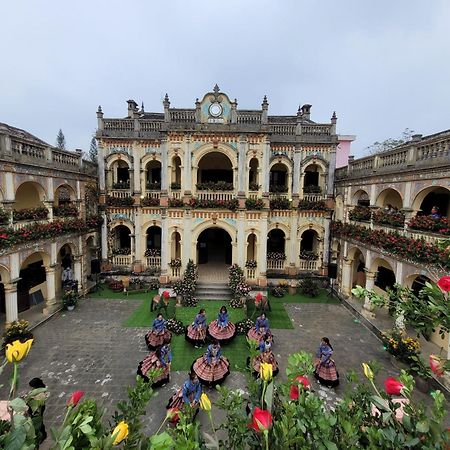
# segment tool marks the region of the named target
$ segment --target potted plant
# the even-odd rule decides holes
[[[409,358],[410,362],[410,367],[407,371],[414,377],[416,387],[419,391],[424,393],[428,393],[430,386],[430,380],[432,377],[432,372],[430,368],[424,362],[422,358],[418,355],[414,355]]]
[[[78,300],[78,293],[74,290],[69,290],[64,292],[62,300],[63,301],[63,305],[66,310],[70,311],[74,310]]]

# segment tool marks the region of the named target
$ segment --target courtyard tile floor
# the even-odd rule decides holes
[[[29,355],[20,366],[21,390],[27,389],[27,381],[34,377],[41,377],[47,385],[51,394],[47,404],[45,419],[47,426],[59,425],[63,417],[67,400],[74,390],[84,390],[87,396],[95,398],[107,411],[105,417],[109,419],[118,400],[125,399],[127,386],[134,383],[137,365],[147,353],[144,338],[147,328],[125,328],[121,324],[140,304],[140,300],[117,300],[87,299],[80,302],[75,311],[56,314],[53,318],[34,330],[35,343]],[[315,352],[322,336],[328,336],[335,350],[334,358],[341,376],[341,385],[334,390],[322,387],[313,380],[313,388],[331,405],[343,395],[347,384],[344,376],[351,368],[360,371],[362,362],[377,359],[383,367],[379,375],[379,384],[386,376],[394,376],[399,372],[391,365],[389,356],[378,339],[360,323],[340,304],[308,304],[287,304],[287,309],[294,326],[293,330],[274,330],[275,342],[274,350],[280,365],[280,379],[285,377],[284,372],[289,354],[301,350]],[[157,395],[150,401],[145,422],[146,432],[151,433],[157,429],[165,416],[165,406],[169,397],[186,380],[186,372],[173,372],[171,382],[158,390]],[[245,374],[233,371],[226,381],[228,387],[245,389]],[[6,398],[9,373],[9,367],[0,381],[4,385],[0,392],[0,398]],[[423,400],[428,397],[417,391],[416,398]],[[209,394],[214,402],[217,393],[210,389]],[[214,410],[218,424],[222,415]]]

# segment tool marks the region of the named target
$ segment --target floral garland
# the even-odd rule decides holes
[[[141,200],[141,205],[144,206],[159,206],[160,204],[160,200],[159,198],[149,197],[145,197],[145,198]]]
[[[38,207],[34,208],[30,208],[18,210],[13,210],[13,222],[28,220],[40,220],[47,219],[48,213],[48,209],[44,207]]]
[[[323,211],[325,211],[329,209],[326,204],[323,200],[318,201],[300,200],[298,207],[299,210]]]
[[[57,217],[77,217],[79,213],[79,212],[76,206],[72,205],[60,205],[62,206],[57,206],[53,207],[53,215]]]
[[[121,198],[111,196],[107,196],[106,200],[107,206],[131,206],[135,203],[133,197],[129,196]]]
[[[359,221],[366,221],[370,220],[371,216],[371,211],[369,207],[363,206],[356,206],[356,207],[352,209],[349,213],[349,218],[350,220]]]
[[[197,183],[196,185],[196,189],[199,190],[221,191],[232,191],[234,188],[233,183],[229,183],[224,181],[219,181],[215,182],[211,181],[212,182]]]
[[[202,208],[217,208],[228,209],[234,212],[238,208],[239,204],[237,199],[227,200],[204,200],[193,198],[191,198],[189,203],[191,207],[195,209]]]
[[[287,210],[291,209],[291,202],[287,199],[282,197],[278,197],[276,198],[271,200],[270,203],[270,209],[272,210],[276,209],[281,210]]]
[[[184,202],[182,199],[170,198],[169,198],[168,202],[168,206],[171,207],[182,207],[184,206]]]
[[[245,206],[247,210],[259,210],[263,209],[264,205],[264,203],[262,199],[252,199],[248,198],[245,202]]]
[[[399,211],[387,211],[383,209],[379,209],[373,213],[373,222],[379,224],[389,225],[395,227],[403,227],[404,225],[405,218],[404,214]]]
[[[428,216],[415,216],[409,221],[408,226],[411,229],[418,230],[429,231],[445,235],[450,235],[450,221],[447,217],[435,218]]]

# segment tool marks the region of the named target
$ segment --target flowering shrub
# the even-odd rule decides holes
[[[135,203],[133,197],[129,196],[128,196],[121,198],[111,196],[107,196],[106,202],[108,206],[131,206]]]
[[[396,233],[388,233],[382,230],[371,230],[365,227],[351,224],[343,224],[339,222],[333,222],[331,228],[333,235],[337,237],[342,236],[382,249],[389,253],[413,262],[442,266],[445,268],[450,268],[450,260],[446,251],[441,249],[437,246],[426,242],[423,240],[418,240],[406,237]]]
[[[379,209],[373,213],[373,219],[374,223],[381,224],[389,225],[395,227],[403,227],[404,225],[405,218],[404,214],[399,211],[387,211],[383,209]]]
[[[428,231],[445,235],[450,235],[450,222],[447,217],[435,218],[428,216],[415,216],[409,221],[408,226],[411,229],[419,230]]]
[[[311,297],[316,297],[319,293],[320,289],[319,286],[317,282],[311,278],[305,278],[299,281],[299,287],[300,291],[303,295],[307,295]]]
[[[251,319],[247,318],[237,323],[236,324],[236,330],[238,335],[246,335],[250,329],[254,326],[254,322]]]
[[[400,360],[406,363],[409,363],[412,356],[417,356],[420,350],[420,345],[418,340],[412,338],[397,330],[393,330],[392,332],[388,333],[383,333],[382,338],[384,345],[389,353],[396,357]]]
[[[253,199],[247,198],[245,202],[245,206],[247,210],[259,210],[263,209],[264,205],[264,203],[262,199]]]
[[[298,207],[299,210],[323,211],[325,211],[329,208],[326,205],[325,201],[322,200],[318,201],[300,200]]]
[[[191,207],[195,209],[204,208],[215,208],[228,209],[234,212],[238,208],[239,204],[237,199],[227,200],[202,200],[194,198],[191,198],[189,203]]]
[[[119,248],[115,249],[112,251],[113,255],[130,255],[131,253],[131,249],[128,247],[124,247],[126,248]]]
[[[149,290],[158,290],[160,286],[160,282],[159,279],[155,278],[154,278],[149,281]]]
[[[170,263],[169,261],[169,266],[172,268],[180,268],[182,264],[182,262],[180,258],[175,258],[177,259],[171,259]]]
[[[243,270],[238,264],[234,264],[229,267],[229,274],[228,281],[229,287],[232,293],[232,299],[230,302],[230,306],[234,308],[241,307],[245,306],[241,302],[242,297],[247,297],[252,289],[247,285]]]
[[[283,193],[288,192],[288,187],[284,185],[281,185],[273,184],[269,186],[269,192],[276,193]]]
[[[196,289],[198,276],[197,267],[192,260],[189,260],[184,273],[183,279],[175,283],[173,288],[176,294],[182,296],[182,302],[183,306],[193,307],[197,305],[197,300],[194,295]]]
[[[349,218],[350,220],[359,221],[366,221],[370,220],[371,216],[371,211],[369,207],[363,206],[355,206],[349,213]]]
[[[322,188],[319,186],[313,185],[303,186],[303,192],[306,193],[320,193],[322,192]]]
[[[53,207],[53,215],[57,217],[77,217],[79,212],[76,206],[72,205],[68,204],[70,205],[65,205],[57,206]]]
[[[0,209],[0,225],[5,225],[9,223],[9,213],[3,209]]]
[[[182,199],[170,198],[169,198],[168,202],[168,206],[171,207],[182,207],[184,206],[184,202]]]
[[[270,201],[270,209],[272,210],[276,209],[281,210],[287,210],[291,209],[291,203],[287,198],[279,197],[278,197],[271,200]]]
[[[313,251],[301,250],[299,257],[304,260],[317,260],[319,259],[319,255]]]
[[[160,190],[161,188],[161,182],[151,182],[147,181],[146,185],[146,189],[151,190]]]
[[[254,182],[250,182],[249,185],[249,190],[252,191],[258,191],[261,186],[262,185],[258,185],[260,184]]]
[[[113,184],[113,189],[129,189],[130,187],[130,180],[126,180],[128,181],[121,181],[114,183]]]
[[[122,281],[115,280],[111,280],[108,285],[110,289],[116,292],[120,292],[123,291],[124,287]]]
[[[38,207],[34,208],[21,209],[17,211],[13,210],[13,221],[18,222],[16,221],[33,220],[40,220],[47,219],[48,213],[48,209],[44,207]]]
[[[245,267],[251,269],[256,269],[257,267],[257,261],[255,260],[247,260],[245,264]]]
[[[145,197],[145,198],[141,200],[141,205],[145,207],[146,206],[159,206],[160,204],[160,200],[159,198],[149,197]]]
[[[178,335],[184,334],[186,330],[186,329],[182,322],[174,318],[172,318],[167,321],[167,329],[172,332]]]
[[[278,298],[282,298],[286,295],[287,291],[286,287],[284,286],[273,286],[271,290],[271,295],[274,297]]]
[[[145,257],[157,257],[161,255],[161,253],[160,249],[153,248],[151,249],[147,249],[144,254]]]
[[[221,191],[230,191],[234,189],[233,183],[229,183],[224,181],[219,181],[215,182],[211,181],[210,182],[198,183],[196,185],[196,189],[199,190]]]
[[[268,252],[267,255],[267,260],[269,260],[284,261],[286,258],[286,256],[284,252]]]

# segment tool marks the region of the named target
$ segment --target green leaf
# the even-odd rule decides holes
[[[274,390],[273,382],[270,382],[267,386],[264,398],[265,402],[266,402],[267,408],[268,411],[272,411],[273,398],[273,394]]]
[[[24,400],[20,398],[16,398],[10,401],[10,407],[15,411],[19,413],[22,413],[28,410],[28,407]]]
[[[378,396],[373,396],[372,395],[371,400],[380,410],[385,411],[389,411],[389,408],[386,400]]]
[[[419,421],[416,426],[416,430],[421,433],[427,433],[429,430],[429,424],[427,420],[421,420],[423,421]]]

